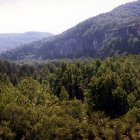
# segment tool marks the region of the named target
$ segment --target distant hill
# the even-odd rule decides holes
[[[1,33],[0,36],[0,52],[16,48],[16,47],[26,43],[30,43],[30,42],[38,40],[44,38],[51,36],[53,35],[51,33],[43,32],[27,32],[25,33]]]
[[[107,13],[101,14],[86,20],[80,23],[74,27],[62,33],[62,34],[51,37],[49,39],[45,39],[25,45],[21,48],[16,49],[12,51],[2,54],[2,58],[5,59],[17,60],[34,59],[36,60],[41,59],[52,59],[69,58],[92,57],[94,58],[99,57],[104,57],[121,54],[139,54],[140,52],[140,0],[129,3],[122,5]]]

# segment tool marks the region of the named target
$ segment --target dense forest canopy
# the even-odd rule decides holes
[[[1,61],[0,59],[0,140],[140,140],[140,22],[140,0],[123,5],[116,8],[110,12],[98,15],[98,16],[91,18],[60,34],[24,45],[20,48],[0,54]],[[10,60],[17,60],[14,62]]]
[[[17,64],[7,61],[0,61],[0,138],[6,140],[17,139],[15,140],[24,139],[29,140],[33,139],[51,140],[55,139],[60,140],[66,139],[71,140],[93,139],[116,140],[129,139],[140,140],[140,64],[140,55],[121,56],[117,56],[111,57],[104,60],[97,59],[95,60],[90,59],[73,61],[71,60],[61,60],[45,61],[41,63],[27,64]]]

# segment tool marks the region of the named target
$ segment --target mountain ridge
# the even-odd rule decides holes
[[[120,33],[119,36],[120,37],[113,35],[113,30],[116,30],[121,29],[125,27],[129,27],[129,25],[135,24],[135,25],[140,22],[140,1],[137,1],[129,3],[122,5],[109,12],[101,14],[97,16],[88,19],[78,24],[72,28],[58,35],[48,38],[50,39],[45,39],[35,43],[25,45],[23,48],[6,53],[8,54],[3,54],[3,58],[14,60],[18,60],[33,59],[37,60],[40,59],[44,60],[45,59],[53,59],[70,58],[91,57],[95,58],[100,56],[101,57],[106,57],[111,55],[122,54],[133,54],[130,48],[131,47],[128,43],[130,39],[133,40],[137,40],[137,42],[131,41],[135,42],[137,47],[139,43],[139,36],[135,36],[135,34],[127,34],[127,39],[123,40],[126,36]],[[123,49],[118,46],[111,40],[114,39],[120,46],[126,48],[124,49]],[[140,47],[138,47],[137,48],[137,53],[140,53]],[[109,36],[107,32],[112,30],[112,31]],[[130,44],[135,46],[136,45],[135,44],[131,43]],[[122,49],[124,51],[119,51]],[[37,44],[37,48],[35,44]],[[121,42],[122,39],[123,41]]]
[[[42,32],[32,31],[28,31],[30,32],[20,33],[0,33],[0,52],[2,52],[8,50],[13,49],[17,47],[20,47],[20,45],[34,41],[47,37],[52,36],[52,34],[47,32]]]

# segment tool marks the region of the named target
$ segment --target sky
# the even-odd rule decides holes
[[[120,5],[128,2],[135,1],[133,0],[0,0],[0,33],[11,33],[15,32],[15,33],[31,31],[38,31],[49,32],[54,34],[58,34],[74,26],[80,22],[96,15],[107,12]]]

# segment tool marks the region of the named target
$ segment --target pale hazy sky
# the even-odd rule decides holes
[[[0,0],[0,31],[1,33],[12,32],[16,32],[37,31],[45,31],[50,32],[56,34],[60,33],[71,27],[88,18],[99,14],[105,12],[107,12],[120,5],[128,2],[135,1],[133,0]]]

